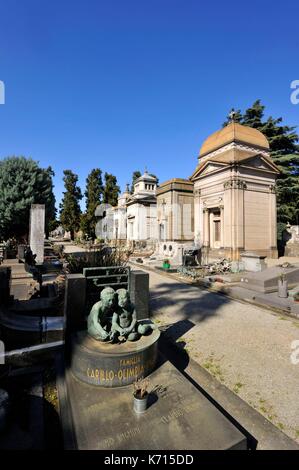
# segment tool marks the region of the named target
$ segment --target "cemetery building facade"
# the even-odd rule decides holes
[[[156,196],[157,182],[157,178],[151,175],[146,170],[145,173],[135,181],[133,194],[129,196],[126,202],[127,214],[126,213],[127,221],[127,241],[155,241],[157,238],[157,225],[156,221],[157,211]]]
[[[180,178],[174,178],[161,184],[156,191],[157,199],[157,227],[158,235],[157,252],[165,257],[171,258],[176,257],[178,250],[187,243],[193,243],[194,235],[194,210],[193,183],[188,180]]]
[[[204,247],[208,252],[210,258],[226,257],[237,261],[243,251],[253,251],[261,255],[271,257],[277,257],[276,201],[275,184],[279,171],[270,156],[269,144],[265,136],[258,130],[232,122],[228,126],[214,133],[205,140],[201,148],[199,156],[199,163],[190,179],[194,184],[194,234],[195,242]]]

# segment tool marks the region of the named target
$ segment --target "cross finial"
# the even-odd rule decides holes
[[[237,114],[235,110],[234,109],[233,107],[232,110],[229,114],[230,120],[230,122],[236,122],[236,120],[235,119]]]

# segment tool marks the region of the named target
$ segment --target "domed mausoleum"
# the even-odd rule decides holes
[[[195,241],[204,246],[210,258],[228,257],[235,260],[239,259],[242,252],[251,251],[271,257],[277,257],[276,208],[275,182],[279,171],[270,156],[269,144],[265,136],[259,130],[232,122],[225,127],[209,136],[204,142],[200,150],[198,161],[198,165],[190,179],[194,184],[194,231]]]
[[[134,186],[134,193],[126,200],[127,212],[127,241],[142,241],[144,242],[152,240],[156,240],[157,236],[156,233],[157,229],[156,218],[156,200],[157,178],[154,176],[149,174],[147,170],[146,170],[143,175],[136,179]]]

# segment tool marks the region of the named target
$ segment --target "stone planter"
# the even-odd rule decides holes
[[[279,279],[278,282],[278,297],[285,298],[289,297],[288,296],[288,282],[287,280],[283,280]]]
[[[134,405],[134,410],[137,414],[145,412],[148,406],[148,400],[149,394],[147,391],[144,396],[142,398],[138,398],[135,394],[133,395]]]

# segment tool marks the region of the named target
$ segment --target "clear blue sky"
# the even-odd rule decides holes
[[[283,115],[287,124],[299,124],[299,105],[295,106],[290,103],[290,82],[299,78],[299,5],[297,0],[279,2],[261,1],[141,0],[0,0],[0,79],[6,84],[6,105],[0,105],[0,158],[14,154],[30,156],[44,166],[51,165],[55,172],[55,193],[59,202],[63,189],[62,177],[64,169],[70,169],[79,174],[80,186],[84,189],[86,176],[92,168],[97,167],[116,175],[122,190],[134,170],[146,167],[163,181],[172,177],[189,177],[196,165],[199,148],[206,137],[220,127],[228,110],[232,107],[248,107],[256,98],[261,98],[272,116]]]

